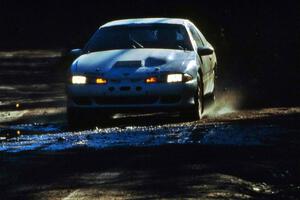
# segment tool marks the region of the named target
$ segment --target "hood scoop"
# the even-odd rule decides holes
[[[139,61],[120,61],[116,62],[113,66],[115,68],[138,68],[143,66],[143,64],[141,60],[137,60]]]
[[[145,66],[150,67],[156,66],[160,66],[166,64],[167,62],[166,60],[153,57],[148,57],[145,61]]]

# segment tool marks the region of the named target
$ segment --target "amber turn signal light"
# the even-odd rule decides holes
[[[158,78],[156,77],[150,77],[146,79],[145,82],[148,83],[157,83],[158,82]]]
[[[107,80],[102,78],[97,78],[96,81],[97,84],[106,84],[107,82]]]

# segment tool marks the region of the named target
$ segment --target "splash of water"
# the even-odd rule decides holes
[[[204,115],[210,117],[215,117],[231,113],[236,112],[241,104],[242,99],[240,93],[236,91],[228,91],[221,93],[217,96],[214,104],[210,105],[206,108],[205,107]]]

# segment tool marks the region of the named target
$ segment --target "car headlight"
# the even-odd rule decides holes
[[[167,75],[167,83],[171,83],[182,82],[183,80],[183,75],[181,74],[171,74]]]
[[[190,75],[186,73],[185,74],[179,73],[176,73],[172,74],[168,74],[164,75],[161,77],[147,77],[149,78],[145,79],[145,82],[149,84],[154,83],[184,83],[189,81],[193,79],[194,78]]]
[[[183,82],[187,82],[193,79],[193,77],[191,75],[187,74],[171,74],[167,75],[167,83],[174,83]]]
[[[86,84],[87,80],[88,79],[84,76],[72,76],[72,84]]]

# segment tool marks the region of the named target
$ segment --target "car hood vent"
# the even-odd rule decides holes
[[[113,67],[119,67],[124,68],[122,67],[131,68],[137,68],[142,67],[142,61],[140,60],[136,61],[119,61],[115,63]]]
[[[150,67],[156,66],[160,66],[165,64],[168,62],[164,59],[163,59],[152,57],[148,57],[145,61],[145,66]]]

